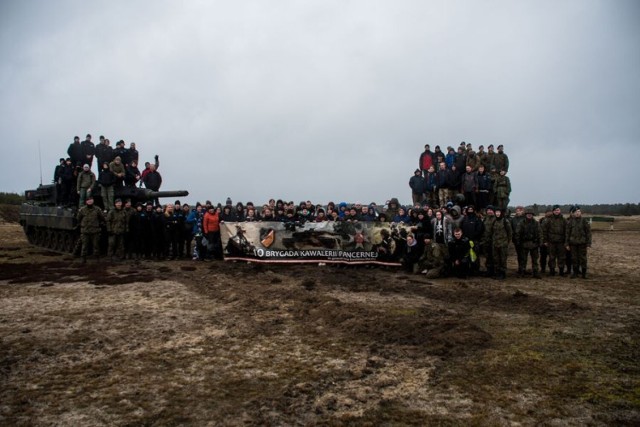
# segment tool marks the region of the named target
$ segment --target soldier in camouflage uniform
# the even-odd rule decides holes
[[[446,246],[435,243],[427,233],[424,238],[425,249],[422,255],[418,262],[418,270],[428,278],[435,278],[440,277],[446,274],[445,262],[446,254]]]
[[[566,220],[562,215],[559,205],[553,205],[553,215],[545,220],[543,230],[543,240],[544,244],[548,249],[549,263],[548,261],[549,271],[549,275],[554,276],[556,273],[556,262],[561,276],[565,276],[565,263],[566,257],[565,250],[566,228]]]
[[[78,174],[76,182],[76,189],[79,196],[79,207],[80,209],[84,208],[87,199],[91,194],[92,188],[96,181],[96,177],[94,173],[90,170],[90,165],[86,163],[83,167],[82,171]]]
[[[576,278],[581,270],[582,278],[586,278],[587,270],[587,248],[591,246],[592,240],[590,224],[582,215],[580,207],[574,206],[571,210],[571,216],[566,225],[566,236],[565,241],[566,249],[571,251],[573,266],[571,278]]]
[[[496,274],[495,278],[499,280],[504,280],[506,277],[508,246],[512,239],[512,230],[510,221],[503,217],[503,211],[499,206],[495,210],[495,220],[491,226],[490,236],[491,234],[492,247],[496,270]]]
[[[88,249],[90,245],[93,253],[96,258],[99,258],[100,251],[99,247],[100,235],[101,230],[100,225],[105,222],[105,219],[101,209],[95,206],[93,198],[89,196],[86,201],[86,206],[82,207],[78,212],[77,220],[80,227],[81,237],[81,248],[82,263],[86,262],[86,258],[89,252]]]
[[[518,275],[523,275],[525,271],[526,257],[523,250],[522,245],[518,239],[517,232],[518,227],[525,219],[525,211],[523,206],[517,206],[515,210],[515,215],[510,218],[512,229],[514,231],[513,236],[513,241],[515,248],[517,256],[518,270]]]
[[[540,246],[540,261],[541,271],[544,275],[546,269],[548,257],[548,247],[544,244],[543,240]],[[553,214],[551,209],[547,209],[544,216],[540,219],[539,223],[542,231],[544,229],[544,224],[548,218],[550,218]]]
[[[502,168],[494,181],[494,192],[496,200],[497,206],[505,211],[507,209],[509,202],[509,198],[511,191],[511,185],[509,177],[506,176],[506,171]]]
[[[495,274],[495,263],[493,253],[492,233],[491,235],[493,224],[496,219],[493,205],[488,205],[486,208],[486,214],[483,220],[484,228],[480,251],[485,257],[485,261],[486,275],[492,278]]]
[[[128,217],[122,206],[122,202],[120,199],[116,199],[115,204],[115,209],[109,210],[107,217],[107,230],[109,234],[108,243],[108,253],[111,257],[113,261],[116,256],[120,259],[124,259],[124,238],[125,234],[128,230]]]
[[[491,144],[487,147],[488,151],[485,156],[485,165],[487,170],[489,171],[493,171],[495,169],[497,172],[497,169],[495,165],[495,158],[496,154],[494,150],[494,146],[495,145]],[[494,180],[497,176],[491,176]]]
[[[133,207],[131,199],[126,199],[124,205],[123,209],[126,215],[128,225],[124,237],[125,258],[130,259],[134,259],[134,250],[135,246],[134,241],[134,237],[136,230],[134,230],[135,226],[133,219],[136,213],[136,209]]]
[[[493,164],[498,171],[505,170],[503,171],[508,172],[509,168],[509,161],[508,156],[503,152],[504,146],[501,144],[497,147],[498,151],[494,156],[493,160]]]
[[[539,247],[542,241],[542,232],[539,223],[533,217],[533,210],[527,210],[524,219],[518,223],[514,236],[514,240],[521,249],[522,253],[522,265],[519,260],[518,272],[521,276],[525,272],[528,257],[531,257],[533,276],[535,278],[541,278],[539,271]]]

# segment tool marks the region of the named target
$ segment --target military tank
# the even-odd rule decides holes
[[[80,232],[77,221],[77,206],[70,205],[60,206],[56,204],[56,187],[54,183],[50,185],[41,185],[36,189],[24,191],[26,202],[21,205],[20,212],[20,223],[29,242],[34,245],[54,251],[68,253],[74,253],[80,236]],[[132,187],[115,188],[115,198],[130,199],[134,205],[139,202],[145,202],[164,197],[184,197],[188,195],[188,191],[181,190],[177,191],[153,191],[148,189]],[[97,206],[103,207],[101,197],[94,196]],[[93,191],[94,194],[99,194],[99,191]]]

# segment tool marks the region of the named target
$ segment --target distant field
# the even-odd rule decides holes
[[[595,221],[592,224],[592,230],[599,230],[597,231],[606,230],[611,230],[611,225],[613,224],[613,231],[640,231],[640,216],[611,216],[615,219],[613,223],[603,222],[599,222]]]
[[[0,204],[0,222],[19,222],[19,212],[20,206],[16,205]]]

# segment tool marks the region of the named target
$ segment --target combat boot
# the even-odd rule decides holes
[[[566,276],[565,269],[564,267],[560,267],[559,270],[559,275],[563,277],[565,277]]]
[[[573,279],[577,278],[578,276],[578,268],[574,267],[573,266],[572,271],[570,278]]]
[[[555,276],[556,274],[555,268],[550,268],[549,271],[549,276]]]
[[[586,279],[587,277],[587,270],[586,268],[582,268],[582,270],[581,274],[583,279]]]
[[[533,273],[533,278],[537,279],[541,279],[542,278],[540,274],[537,270],[534,270]]]
[[[525,274],[523,269],[519,268],[517,272],[518,277],[523,277],[524,275]]]

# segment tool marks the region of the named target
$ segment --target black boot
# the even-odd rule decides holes
[[[556,274],[555,268],[550,268],[549,271],[549,275],[551,276],[555,276]]]
[[[564,267],[560,267],[559,270],[559,275],[563,277],[565,277],[566,276],[565,269]]]
[[[586,279],[587,277],[587,269],[584,267],[583,266],[581,274],[583,279]]]
[[[537,279],[541,279],[542,278],[538,271],[537,270],[533,270],[533,278]]]
[[[579,268],[578,267],[574,267],[573,266],[572,271],[570,278],[573,279],[574,279],[578,277],[578,272]]]

